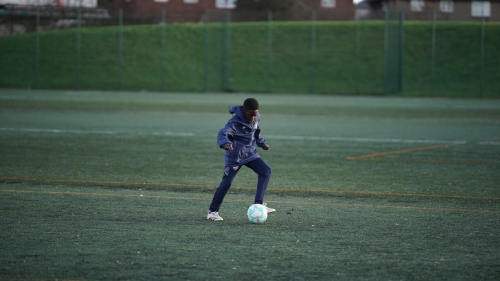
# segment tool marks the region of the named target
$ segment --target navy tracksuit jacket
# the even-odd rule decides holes
[[[260,129],[258,124],[260,120],[260,114],[258,113],[253,123],[248,122],[245,117],[241,106],[235,105],[229,111],[230,114],[234,114],[225,127],[220,130],[217,136],[217,142],[219,147],[223,149],[226,144],[231,143],[234,149],[225,151],[225,165],[224,174],[221,182],[214,195],[212,203],[210,206],[210,211],[218,211],[226,194],[230,187],[234,178],[243,164],[248,167],[258,174],[258,178],[256,195],[254,201],[255,204],[262,204],[267,187],[271,174],[271,169],[260,157],[255,146],[262,147],[266,146],[266,141],[260,134]]]

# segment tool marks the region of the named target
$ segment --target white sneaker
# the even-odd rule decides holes
[[[267,208],[267,203],[263,203],[263,206],[266,208],[267,212],[267,213],[271,213],[276,211],[276,209],[268,207]]]
[[[209,211],[207,216],[207,220],[218,221],[223,221],[223,219],[224,218],[220,217],[218,212],[211,212]]]

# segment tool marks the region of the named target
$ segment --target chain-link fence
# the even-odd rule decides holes
[[[351,11],[326,14],[314,12],[296,12],[291,15],[267,12],[232,12],[225,10],[206,10],[203,14],[190,15],[197,23],[175,24],[181,16],[161,9],[153,15],[138,17],[119,13],[100,17],[84,9],[77,9],[65,14],[49,15],[41,9],[34,9],[26,17],[14,17],[31,23],[25,24],[28,34],[0,37],[0,88],[82,89],[119,90],[234,92],[279,92],[357,94],[396,94],[423,96],[459,96],[498,97],[500,92],[500,58],[495,54],[500,38],[500,26],[486,22],[486,18],[473,22],[448,22],[439,12],[421,13],[419,21],[407,21],[408,12],[388,11],[381,20],[373,20],[374,16],[355,16]],[[4,16],[2,23],[8,22]]]

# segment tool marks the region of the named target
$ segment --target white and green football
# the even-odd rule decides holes
[[[258,204],[254,204],[249,207],[249,208],[247,212],[247,215],[250,222],[256,224],[265,222],[268,216],[266,207],[264,205]]]

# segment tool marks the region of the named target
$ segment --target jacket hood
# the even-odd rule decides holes
[[[240,121],[244,123],[249,123],[244,114],[242,108],[244,107],[241,105],[234,105],[229,109],[229,113],[231,114],[235,114],[239,119],[241,119]],[[260,113],[257,113],[257,114],[256,118],[254,122],[257,121],[257,123],[260,119]]]

